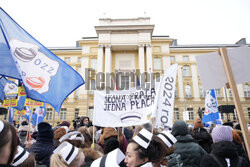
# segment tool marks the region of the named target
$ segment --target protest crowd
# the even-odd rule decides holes
[[[176,121],[171,128],[153,128],[151,123],[138,126],[118,128],[93,126],[88,117],[82,117],[79,124],[71,125],[68,121],[64,121],[53,128],[48,122],[42,122],[38,124],[37,130],[30,128],[30,134],[28,130],[28,123],[24,120],[18,128],[5,121],[0,121],[0,166],[39,167],[55,167],[59,166],[62,167],[66,166],[75,167],[116,167],[120,166],[135,167],[139,166],[152,167],[220,167],[228,166],[235,167],[249,167],[249,158],[247,154],[241,130],[240,125],[229,122],[217,126],[205,127],[200,118],[196,119],[192,127],[187,125],[184,121]]]

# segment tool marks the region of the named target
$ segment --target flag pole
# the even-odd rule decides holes
[[[219,54],[221,55],[224,66],[224,67],[229,84],[232,91],[233,99],[235,104],[236,110],[237,115],[238,113],[238,117],[243,134],[244,141],[247,149],[248,157],[249,159],[250,157],[250,139],[247,127],[247,124],[244,115],[242,105],[240,101],[239,95],[238,92],[235,81],[230,63],[228,56],[226,47],[223,47],[219,49]]]

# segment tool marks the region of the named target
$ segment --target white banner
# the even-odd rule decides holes
[[[152,115],[152,111],[156,110],[156,93],[155,88],[151,88],[144,90],[136,90],[136,88],[132,88],[131,90],[117,91],[112,91],[108,94],[104,91],[95,91],[94,101],[93,124],[98,126],[107,127],[118,127],[129,126],[140,125],[149,122]]]
[[[129,90],[117,91],[112,91],[108,94],[104,91],[95,91],[94,101],[93,124],[98,126],[107,127],[121,127],[128,126],[141,125],[149,122],[151,118],[155,116],[155,112],[157,109],[158,113],[159,121],[157,125],[172,125],[173,113],[173,106],[175,89],[176,77],[176,73],[178,65],[176,64],[170,67],[165,73],[162,81],[160,78],[160,82],[151,83],[151,87],[147,89],[137,90],[133,88]]]
[[[171,66],[170,67],[165,73],[160,85],[158,100],[158,107],[157,112],[156,125],[159,126],[163,126],[161,125],[172,127],[173,121],[173,116],[174,100],[175,92],[176,76],[178,65],[179,64],[175,64]]]

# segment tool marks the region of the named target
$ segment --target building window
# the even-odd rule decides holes
[[[236,120],[236,116],[234,111],[233,116],[233,120]]]
[[[175,57],[174,56],[170,56],[170,62],[175,62]]]
[[[179,114],[179,109],[178,108],[174,108],[174,118],[175,120],[179,120],[180,119]]]
[[[206,94],[206,92],[203,88],[203,86],[200,86],[200,96],[201,98],[205,98]]]
[[[155,57],[154,60],[154,70],[161,70],[162,68],[162,66],[161,57]]]
[[[89,91],[90,89],[89,93],[92,94],[94,94],[94,91],[96,87],[96,83],[95,80],[91,80],[90,83],[90,87]],[[91,93],[91,92],[92,92],[93,93]]]
[[[250,108],[248,108],[248,119],[250,119]]]
[[[4,120],[7,120],[7,114],[4,114]]]
[[[79,115],[79,108],[75,108],[75,119],[77,119]]]
[[[71,60],[70,57],[65,57],[65,61],[66,63],[70,63]]]
[[[192,96],[192,90],[190,85],[186,85],[185,88],[185,97],[187,98],[191,98]]]
[[[97,69],[97,59],[90,59],[90,68],[91,68],[95,70]]]
[[[187,108],[189,119],[190,120],[194,120],[194,115],[193,108]]]
[[[47,108],[46,115],[46,120],[52,120],[52,108]]]
[[[75,98],[78,99],[79,97],[79,88],[75,90]]]
[[[78,57],[78,63],[81,63],[82,61],[82,57]]]
[[[191,76],[190,73],[190,69],[188,65],[184,65],[186,66],[183,66],[183,76],[188,77],[186,76]]]
[[[221,117],[221,120],[224,120],[225,118],[223,113],[220,113]]]
[[[216,98],[217,97],[221,97],[221,94],[220,89],[215,89]]]
[[[121,76],[121,88],[120,86],[121,90],[128,90],[129,88],[129,76]]]
[[[59,119],[62,120],[66,120],[66,115],[67,109],[65,108],[61,108],[60,115]]]
[[[176,87],[175,92],[175,98],[178,98],[178,92]]]
[[[250,89],[249,85],[245,84],[244,87],[244,96],[246,97],[250,97]]]
[[[189,60],[189,56],[183,56],[183,61],[188,62]]]
[[[87,115],[91,121],[92,119],[93,121],[93,117],[94,107],[93,106],[90,106],[88,110]]]
[[[228,90],[229,94],[229,97],[232,97],[232,93],[231,89]]]

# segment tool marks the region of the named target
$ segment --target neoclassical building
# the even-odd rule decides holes
[[[223,46],[230,48],[238,47],[242,45],[249,45],[244,38],[233,44],[183,45],[178,45],[177,40],[166,35],[160,36],[153,36],[154,25],[150,24],[150,17],[138,17],[140,18],[117,19],[103,18],[99,19],[99,25],[94,27],[98,37],[84,37],[76,43],[76,47],[48,48],[54,53],[80,73],[84,79],[86,83],[70,95],[63,104],[61,110],[60,114],[55,113],[55,122],[66,120],[71,121],[77,117],[86,115],[92,118],[92,113],[94,109],[94,90],[97,86],[96,77],[98,73],[114,73],[123,72],[125,75],[115,79],[115,83],[127,87],[132,87],[136,86],[136,81],[131,79],[129,73],[135,73],[137,69],[141,73],[145,72],[152,73],[152,72],[162,74],[171,64],[178,63],[179,67],[178,69],[176,87],[174,107],[174,120],[183,119],[183,111],[188,111],[189,123],[193,122],[194,119],[198,117],[198,108],[204,108],[205,91],[199,77],[195,56],[216,51]],[[246,83],[237,85],[244,112],[245,117],[248,122],[250,121],[250,83]],[[216,89],[217,100],[219,105],[233,105],[231,90],[226,88]],[[53,122],[53,108],[47,105],[47,115],[44,121]],[[230,117],[230,120],[236,119],[234,114],[226,115],[222,113],[222,118],[225,122]],[[104,85],[100,85],[102,88]]]

